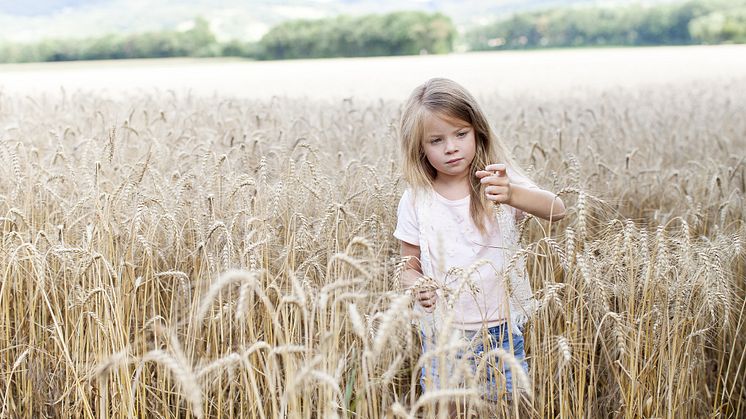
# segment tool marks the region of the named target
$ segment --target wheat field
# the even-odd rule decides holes
[[[529,217],[520,227],[532,285],[539,304],[525,331],[529,370],[525,392],[512,402],[487,403],[478,396],[479,376],[467,376],[466,385],[425,393],[419,388],[420,346],[411,297],[397,285],[402,266],[394,232],[397,202],[405,186],[400,179],[396,127],[400,102],[380,100],[253,100],[172,93],[140,93],[113,99],[102,94],[0,95],[0,268],[0,418],[386,418],[445,417],[447,406],[456,406],[459,417],[665,418],[746,416],[745,226],[746,79],[694,84],[687,90],[655,86],[563,99],[486,97],[483,104],[497,132],[537,183],[560,194],[568,208],[568,217],[555,224]],[[512,357],[498,354],[510,366]]]

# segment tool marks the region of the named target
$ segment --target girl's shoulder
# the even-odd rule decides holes
[[[416,212],[416,204],[413,189],[408,187],[404,191],[401,196],[398,205],[398,213],[400,217],[404,214],[412,214],[413,217]]]
[[[413,193],[411,189],[412,188],[407,187],[403,192],[400,198],[399,204],[400,206],[405,205],[413,205],[413,199],[412,195]]]
[[[423,187],[419,188],[411,187],[407,187],[404,191],[400,200],[401,204],[416,206],[430,201],[434,192],[431,188]]]

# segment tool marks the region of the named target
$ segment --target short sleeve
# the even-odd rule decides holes
[[[527,177],[519,173],[513,169],[509,167],[506,168],[506,173],[511,183],[515,184],[531,189],[540,189],[534,182]],[[525,212],[519,209],[512,207],[510,207],[514,215],[517,222],[520,222],[526,216]]]
[[[400,199],[397,211],[397,223],[396,228],[393,234],[395,238],[414,245],[419,245],[419,225],[416,214],[413,197],[411,192],[408,188]]]

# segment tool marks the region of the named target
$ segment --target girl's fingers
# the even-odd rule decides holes
[[[421,302],[434,301],[437,297],[438,296],[434,293],[431,294],[423,295],[418,296],[420,297],[417,299]]]
[[[486,194],[486,198],[489,200],[497,202],[507,202],[509,195],[505,193],[499,193],[495,194]]]
[[[419,293],[419,299],[428,298],[432,296],[435,295],[435,291],[431,290],[420,290]]]
[[[485,170],[491,172],[498,172],[498,176],[500,172],[504,174],[506,170],[506,165],[497,163],[498,164],[491,164],[486,167]]]
[[[508,192],[508,188],[504,186],[496,185],[493,185],[485,187],[485,193],[489,195],[494,195],[505,194]]]
[[[509,179],[505,176],[496,175],[490,172],[483,172],[489,174],[489,176],[485,176],[480,178],[480,183],[484,184],[499,185],[506,185],[509,183]]]
[[[420,291],[418,295],[418,300],[419,304],[425,308],[433,307],[437,299],[437,294],[433,291]]]

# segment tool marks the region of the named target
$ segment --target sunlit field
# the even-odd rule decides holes
[[[322,95],[299,99],[220,91],[212,95],[148,88],[87,93],[70,86],[26,94],[16,86],[0,94],[0,418],[279,418],[406,418],[443,416],[454,403],[460,417],[638,418],[741,417],[746,416],[745,221],[746,78],[699,74],[697,84],[661,84],[653,72],[650,80],[611,90],[589,79],[595,89],[584,95],[500,95],[498,85],[479,93],[494,128],[537,183],[561,195],[569,215],[555,224],[529,217],[519,228],[537,307],[525,330],[529,375],[517,378],[525,388],[511,403],[482,401],[478,389],[482,376],[463,369],[465,383],[424,394],[419,386],[420,344],[410,295],[398,287],[402,263],[394,236],[397,203],[405,186],[400,177],[396,127],[402,98],[392,101],[393,91],[340,98]],[[407,74],[403,94],[434,73]],[[460,349],[457,341],[442,346],[443,354]],[[513,366],[511,355],[499,353],[500,362]]]

